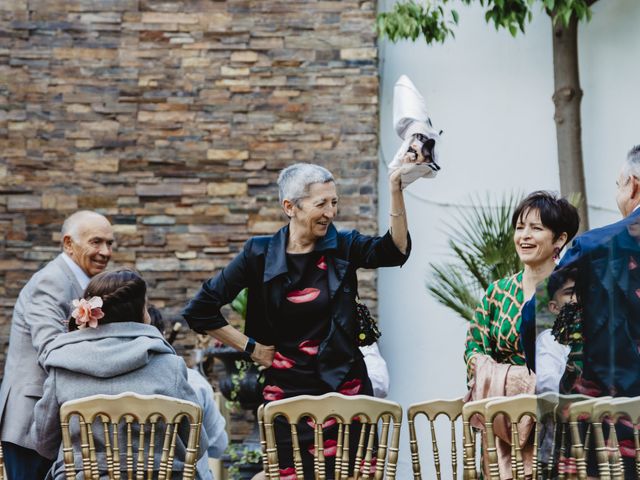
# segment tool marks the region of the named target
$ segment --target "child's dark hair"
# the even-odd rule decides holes
[[[105,316],[99,320],[99,325],[118,322],[133,322],[144,323],[144,310],[146,302],[146,282],[135,270],[123,268],[118,270],[101,273],[92,278],[85,290],[83,298],[88,299],[98,295],[103,301],[102,310]],[[77,326],[72,316],[69,321],[69,331],[76,330]]]
[[[550,192],[544,191],[535,191],[522,200],[515,210],[512,217],[512,227],[515,229],[518,222],[532,210],[538,210],[541,223],[552,231],[554,236],[554,241],[564,232],[568,235],[565,244],[572,240],[578,231],[580,220],[577,209],[566,200]]]
[[[576,280],[578,275],[577,268],[569,266],[555,271],[550,275],[547,285],[547,291],[549,300],[552,300],[556,292],[564,286],[568,280]]]

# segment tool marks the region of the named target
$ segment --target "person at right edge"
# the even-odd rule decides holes
[[[280,205],[290,222],[273,235],[250,238],[240,253],[219,274],[205,282],[200,290],[183,311],[183,316],[195,331],[209,334],[223,343],[248,353],[255,362],[265,367],[264,400],[270,401],[306,394],[314,396],[336,391],[348,395],[373,395],[365,364],[357,343],[356,299],[357,295],[357,269],[400,266],[406,262],[411,249],[401,183],[402,167],[389,176],[390,197],[390,230],[383,236],[364,235],[355,230],[348,231],[338,230],[332,225],[337,213],[338,197],[334,177],[327,169],[315,164],[299,163],[283,169],[278,178]],[[275,422],[281,478],[295,477],[290,430],[285,422]],[[248,287],[247,313],[244,333],[229,325],[219,311],[222,306],[229,303],[244,287]],[[313,427],[302,421],[298,427],[305,479],[313,477]],[[324,422],[324,455],[327,459],[327,478],[332,478],[336,447],[337,425]],[[352,450],[356,452],[358,435],[352,430]]]
[[[640,169],[640,144],[630,150],[620,170],[616,183],[616,202],[623,219],[615,223],[591,230],[577,237],[552,275],[559,275],[567,269],[574,269],[576,273],[577,315],[571,315],[573,324],[563,327],[576,332],[582,340],[582,373],[573,377],[567,389],[561,389],[561,393],[582,393],[592,396],[635,397],[640,395]],[[635,450],[632,429],[619,422],[615,426],[624,466],[624,476],[626,480],[638,478],[634,464]],[[535,370],[534,354],[535,330],[535,301],[529,301],[523,312],[523,346],[527,354],[527,364]],[[598,476],[596,455],[590,455],[587,463],[588,475],[594,479]],[[603,422],[603,430],[608,433],[607,422]],[[568,383],[563,377],[562,385]]]
[[[532,193],[519,203],[512,216],[513,238],[517,255],[525,268],[514,275],[500,279],[490,284],[469,325],[465,351],[465,359],[470,389],[465,400],[477,400],[498,396],[511,396],[524,393],[533,394],[535,390],[535,375],[531,375],[524,365],[525,359],[520,343],[521,310],[524,300],[531,297],[540,283],[553,271],[560,251],[575,235],[579,226],[579,216],[577,210],[565,199],[543,190]],[[494,422],[500,479],[511,479],[511,444],[512,438],[509,426],[499,419]],[[527,417],[518,427],[526,478],[531,478],[533,461],[533,439],[531,423]],[[484,428],[475,415],[472,421],[473,427]],[[488,468],[485,443],[483,465],[486,473]],[[486,442],[485,434],[482,442]]]

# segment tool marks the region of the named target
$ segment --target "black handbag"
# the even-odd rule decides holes
[[[356,315],[358,323],[357,342],[359,347],[371,345],[377,341],[381,334],[376,321],[372,316],[368,308],[365,304],[356,301]]]

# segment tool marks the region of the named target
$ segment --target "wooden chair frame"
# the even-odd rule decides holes
[[[400,431],[402,420],[402,407],[397,403],[365,396],[347,396],[337,393],[328,393],[320,396],[311,396],[305,395],[267,403],[262,412],[262,418],[265,435],[265,448],[268,467],[266,471],[270,480],[279,480],[279,465],[274,425],[275,418],[282,415],[291,426],[294,464],[297,478],[303,479],[304,475],[297,433],[297,423],[304,418],[311,418],[315,423],[315,454],[314,471],[316,480],[326,479],[322,423],[330,418],[335,418],[338,424],[338,440],[334,474],[337,480],[348,478],[349,454],[349,428],[353,418],[359,416],[363,425],[360,435],[355,460],[354,479],[368,480],[372,478],[370,472],[373,455],[373,446],[379,420],[383,419],[377,451],[374,480],[385,479],[394,480],[396,476]],[[391,428],[391,443],[387,443]],[[368,429],[368,434],[365,440],[365,433]]]
[[[497,449],[494,434],[493,423],[497,415],[506,414],[509,418],[511,426],[511,453],[513,478],[517,480],[525,478],[524,465],[517,427],[518,423],[523,417],[528,416],[534,420],[534,445],[537,445],[538,425],[538,398],[534,395],[518,395],[494,400],[485,405],[485,425],[487,437],[489,464],[489,480],[500,478]],[[537,478],[537,449],[534,447],[532,478]]]
[[[599,401],[593,407],[592,418],[593,433],[598,463],[599,478],[616,480],[624,479],[624,467],[619,448],[615,426],[616,422],[622,417],[628,416],[634,424],[638,423],[640,415],[640,400],[620,397]],[[640,472],[640,442],[638,430],[634,428],[634,441],[636,449],[636,471]],[[608,421],[610,428],[608,446],[605,440],[602,425],[602,421]]]
[[[471,425],[471,418],[477,414],[482,416],[484,423],[486,405],[490,402],[504,397],[492,397],[490,398],[467,402],[463,406],[462,410],[463,426],[463,476],[464,480],[476,480],[480,477],[480,472],[476,465],[476,435]]]
[[[537,457],[538,461],[537,466],[538,471],[541,472],[543,478],[551,478],[554,463],[555,441],[557,432],[556,409],[559,402],[559,395],[555,392],[546,392],[537,396],[538,422],[540,426],[544,424],[545,420],[550,419],[553,425],[553,428],[551,433],[552,437],[551,453],[548,461],[546,470],[543,470],[543,466],[540,462],[542,457],[538,454]],[[538,440],[541,444],[544,440],[539,437]],[[535,447],[539,452],[540,446],[536,445]]]
[[[593,408],[597,403],[611,399],[611,397],[596,397],[588,400],[572,403],[569,408],[569,423],[572,441],[571,454],[576,460],[577,471],[579,480],[587,480],[587,469],[586,456],[589,448],[590,430],[588,430],[583,444],[580,437],[579,426],[579,417],[586,415],[589,416],[590,428],[593,428]]]
[[[126,470],[128,478],[133,478],[134,466],[132,423],[139,423],[139,446],[136,458],[136,465],[143,468],[136,468],[136,480],[143,479],[146,471],[147,478],[152,478],[154,470],[155,438],[158,421],[164,421],[165,427],[159,473],[159,480],[171,479],[171,475],[179,424],[185,416],[190,423],[184,463],[184,480],[193,480],[195,474],[202,417],[202,408],[191,402],[161,395],[153,395],[147,396],[127,392],[117,395],[96,395],[66,402],[60,407],[60,417],[62,430],[65,473],[67,480],[76,479],[76,469],[70,427],[70,421],[73,416],[79,416],[81,444],[82,468],[85,478],[98,478],[99,474],[94,438],[93,423],[99,418],[103,428],[108,475],[110,479],[119,479],[122,469],[120,463],[120,442],[118,438],[118,425],[122,419],[126,424]],[[144,459],[145,431],[144,425],[150,422],[150,432],[148,458]]]
[[[263,468],[266,480],[270,480],[269,471],[269,465],[267,455],[267,451],[266,432],[264,424],[264,409],[265,405],[261,404],[258,408],[256,413],[258,423],[260,438],[260,443],[262,452]]]
[[[414,480],[422,480],[422,476],[418,448],[418,443],[415,425],[415,418],[419,415],[424,415],[429,422],[430,426],[433,454],[437,479],[441,480],[441,467],[440,458],[434,423],[437,417],[444,414],[449,419],[451,426],[451,457],[453,473],[453,479],[457,480],[458,458],[456,443],[456,437],[455,422],[462,414],[462,409],[464,404],[462,398],[458,398],[453,400],[435,400],[413,404],[409,407],[407,416],[410,436],[410,445]]]
[[[634,398],[614,399],[611,402],[612,421],[615,423],[622,417],[629,417],[634,427],[633,432],[635,452],[635,464],[636,476],[640,479],[640,398],[635,396]],[[618,446],[616,443],[615,447],[618,451]]]
[[[555,412],[554,441],[552,445],[552,454],[555,454],[555,439],[557,435],[557,429],[560,428],[560,443],[558,461],[559,462],[562,457],[566,457],[566,453],[567,434],[569,439],[571,438],[571,433],[569,429],[569,406],[574,403],[591,399],[591,397],[579,394],[558,394],[558,402],[555,408]],[[563,469],[559,469],[558,474],[558,480],[566,480],[566,475]],[[550,463],[551,465],[554,460],[552,456]],[[590,435],[590,431],[588,431],[586,435]],[[571,456],[571,452],[569,452],[569,456]]]
[[[6,475],[5,473],[4,458],[3,453],[2,446],[0,443],[0,480],[5,480]]]

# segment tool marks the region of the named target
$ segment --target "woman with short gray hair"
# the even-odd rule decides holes
[[[372,388],[356,337],[358,326],[356,313],[357,269],[399,266],[406,262],[411,249],[401,183],[402,167],[390,175],[390,229],[384,236],[367,236],[355,231],[337,230],[333,224],[339,201],[334,178],[326,168],[315,164],[297,163],[282,170],[278,179],[280,205],[290,222],[272,236],[253,237],[247,241],[242,251],[216,276],[206,281],[182,313],[192,329],[200,333],[207,333],[224,343],[246,353],[257,363],[266,368],[263,395],[266,402],[303,394],[320,395],[330,392],[372,395]],[[248,301],[244,334],[229,325],[219,311],[222,306],[232,301],[243,288],[248,288]],[[293,463],[290,434],[287,427],[276,422],[279,458],[283,477],[292,471]],[[305,478],[313,478],[313,456],[308,447],[313,445],[313,428],[304,424],[300,432]],[[337,435],[336,425],[324,430],[325,443]],[[324,456],[330,458],[332,449],[325,447]],[[352,433],[351,438],[356,442],[359,436]],[[334,472],[331,465],[326,472]]]

